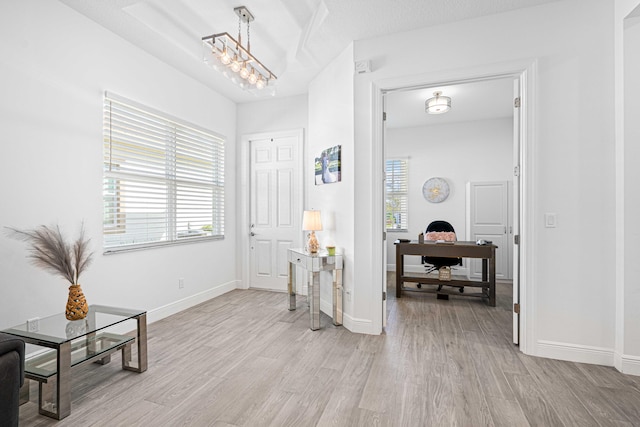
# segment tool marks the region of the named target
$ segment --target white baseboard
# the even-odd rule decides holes
[[[215,286],[212,288],[188,297],[151,310],[147,310],[147,324],[155,322],[192,307],[208,300],[216,297],[235,289],[239,286],[240,281],[236,280]],[[131,320],[109,327],[109,331],[118,334],[126,334],[135,329],[135,323]],[[29,357],[37,356],[40,352],[30,352],[28,353]]]
[[[351,315],[343,314],[343,326],[351,332],[356,333],[372,335],[380,335],[373,332],[372,329],[373,324],[371,320],[367,319],[360,319],[349,316]]]
[[[640,376],[640,357],[636,356],[624,355],[616,352],[614,358],[615,356],[615,362],[614,366],[622,373],[631,375]]]
[[[209,289],[180,300],[172,302],[168,304],[148,311],[147,314],[147,322],[152,323],[197,305],[210,299],[211,299],[238,288],[240,285],[240,280],[235,280],[215,286]]]
[[[537,343],[537,349],[536,356],[568,361],[609,366],[614,366],[614,353],[613,349],[588,346],[549,341],[539,340]]]
[[[372,335],[370,334],[379,335],[372,332],[372,321],[368,319],[358,319],[351,316],[343,312],[343,327],[351,332],[356,333],[367,334]],[[328,301],[321,300],[320,308],[321,312],[325,313],[331,318],[333,314],[333,309],[332,302]]]

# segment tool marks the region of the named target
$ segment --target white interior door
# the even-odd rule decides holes
[[[276,136],[250,140],[250,222],[249,226],[250,242],[250,268],[249,287],[254,288],[285,291],[287,286],[288,267],[287,262],[287,249],[301,246],[302,189],[301,158],[302,142],[298,132]]]
[[[520,150],[521,144],[521,134],[522,130],[521,125],[522,104],[520,88],[521,82],[519,78],[515,78],[513,84],[514,91],[513,138],[513,153],[514,175],[512,190],[512,200],[513,214],[511,217],[511,235],[509,239],[512,244],[512,277],[513,283],[512,287],[513,297],[513,340],[514,344],[519,344],[520,330],[520,320],[519,316],[520,308],[520,245],[515,243],[515,237],[520,238],[520,196],[521,154]]]
[[[511,267],[510,263],[511,257],[510,225],[509,220],[510,216],[509,191],[510,182],[505,181],[497,182],[473,182],[469,184],[470,198],[470,236],[473,241],[480,239],[491,241],[498,246],[496,253],[496,279],[511,280]],[[480,259],[470,259],[470,276],[474,278],[481,278],[482,264]]]
[[[386,328],[387,324],[387,255],[387,243],[386,222],[383,214],[382,219],[381,230],[383,238],[382,246],[383,250],[382,253],[383,257],[381,261],[383,267],[382,284],[382,329]],[[382,156],[384,160],[386,158],[385,153],[386,122],[386,98],[383,94],[383,116],[382,147]],[[383,175],[385,181],[386,179],[386,162],[383,161],[383,168],[385,168]],[[386,183],[383,182],[382,191],[386,193]],[[382,199],[384,203],[386,198],[384,193]],[[384,205],[382,209],[385,209]]]

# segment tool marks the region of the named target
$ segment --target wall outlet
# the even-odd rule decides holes
[[[184,287],[184,278],[179,278],[178,283],[179,289],[185,288]]]
[[[38,332],[39,330],[39,318],[37,317],[35,318],[34,318],[27,320],[27,326],[28,332]]]

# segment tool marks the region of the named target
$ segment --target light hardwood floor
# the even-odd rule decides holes
[[[390,282],[388,327],[382,336],[359,335],[332,325],[329,317],[322,315],[321,331],[309,331],[308,309],[304,298],[299,298],[297,311],[288,312],[286,294],[251,290],[236,290],[186,311],[149,325],[149,370],[141,375],[121,370],[119,357],[106,366],[88,365],[73,371],[72,413],[67,419],[57,422],[37,414],[37,385],[32,384],[31,401],[20,408],[20,426],[260,426],[563,426],[640,426],[640,378],[621,374],[612,368],[523,356],[511,342],[510,291],[507,285],[498,285],[498,307],[488,307],[483,300],[452,297],[449,301],[437,300],[433,294],[408,293],[397,301]]]

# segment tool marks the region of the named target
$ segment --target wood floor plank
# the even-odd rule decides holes
[[[584,374],[583,370],[579,369],[574,362],[562,363],[558,361],[546,360],[540,361],[553,375],[557,375],[563,378],[571,391],[583,404],[591,416],[601,425],[613,425],[612,422],[630,423],[631,421],[619,407],[615,405],[611,395],[607,393],[608,389],[594,386],[588,378]]]
[[[523,356],[511,343],[511,299],[508,286],[498,286],[498,307],[489,307],[484,300],[453,295],[449,300],[437,300],[434,294],[408,292],[396,300],[391,279],[388,300],[389,324],[384,334],[376,336],[356,334],[332,325],[330,317],[322,314],[320,331],[310,331],[307,301],[300,297],[296,311],[287,310],[287,294],[252,290],[235,290],[148,326],[148,371],[141,374],[122,370],[119,358],[104,366],[89,364],[72,369],[72,415],[59,422],[37,414],[37,384],[31,387],[31,401],[20,407],[20,426],[80,426],[145,425],[237,427],[270,426],[495,426],[559,425],[574,426],[640,426],[640,378],[623,375],[611,368]]]
[[[581,400],[577,398],[565,381],[562,375],[556,375],[554,370],[549,367],[557,361],[550,361],[546,359],[536,358],[519,353],[518,355],[530,376],[537,385],[543,396],[555,396],[550,401],[563,424],[569,426],[577,425],[586,427],[601,425],[596,420],[589,412]]]
[[[632,424],[637,426],[640,425],[640,392],[634,389],[624,388],[626,389],[618,388],[601,387],[600,390],[604,396],[611,399],[612,403],[616,406],[618,410],[626,416]]]
[[[493,424],[486,399],[478,378],[473,361],[474,357],[460,334],[447,335],[446,343],[448,374],[452,389],[454,404],[453,424],[462,426],[473,425],[479,425],[488,426]]]
[[[465,332],[464,336],[466,340],[470,352],[474,355],[473,360],[474,366],[484,392],[485,396],[499,397],[505,400],[514,400],[515,396],[511,387],[505,376],[504,372],[494,363],[489,344],[482,333],[472,332]]]
[[[487,402],[493,424],[497,427],[512,427],[514,426],[523,427],[531,425],[524,414],[521,407],[517,401],[511,400],[506,400],[498,397],[490,396],[486,396]]]
[[[336,387],[329,391],[330,398],[318,422],[318,425],[330,426],[334,425],[355,425],[359,422],[360,416],[360,408],[358,407],[375,355],[372,353],[356,350],[351,355],[344,367],[343,373]]]
[[[512,389],[521,408],[530,425],[539,426],[562,426],[563,424],[552,405],[540,392],[530,375],[523,375],[519,374],[505,373],[505,376]]]
[[[527,369],[518,356],[520,353],[519,349],[513,344],[511,338],[505,338],[502,334],[485,333],[484,336],[489,344],[489,351],[495,364],[504,372],[526,375],[528,373]]]

